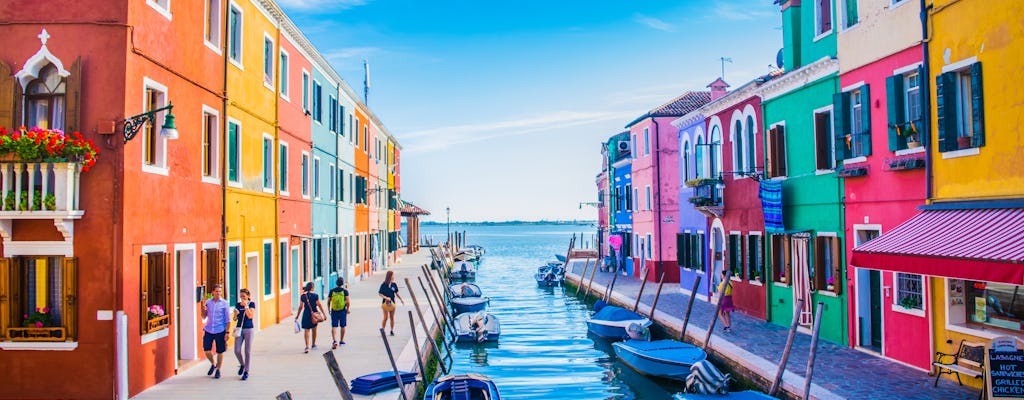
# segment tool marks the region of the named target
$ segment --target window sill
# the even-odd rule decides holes
[[[909,315],[911,315],[923,318],[925,317],[925,310],[921,309],[908,309],[903,307],[896,304],[891,304],[892,311]]]
[[[237,60],[231,57],[229,57],[229,62],[240,70],[244,72],[244,67],[240,60]]]
[[[286,197],[290,197],[290,192],[289,192],[286,190],[281,190],[279,193],[280,196]]]
[[[169,325],[155,332],[150,333],[142,335],[141,340],[141,344],[145,344],[159,339],[168,337],[170,332]]]
[[[905,0],[901,0],[890,5],[886,8],[891,11],[896,9],[906,4],[910,3],[910,1]]]
[[[758,286],[764,286],[764,285],[761,281],[757,280],[749,280],[747,283],[751,285]]]
[[[980,154],[980,147],[975,147],[973,148],[968,148],[954,151],[942,152],[942,159],[950,159],[964,157],[972,156]]]
[[[290,98],[288,94],[282,91],[279,97],[288,102],[290,102]]]
[[[243,188],[243,186],[241,182],[231,181],[229,180],[227,184],[228,187],[236,188],[241,189]]]
[[[995,329],[981,328],[975,328],[962,325],[958,325],[946,324],[945,327],[947,330],[989,340],[1002,336],[1007,336],[1008,331],[1004,331]],[[1020,343],[1024,343],[1020,338],[1016,339]]]
[[[860,26],[860,22],[859,20],[853,25],[848,27],[842,28],[840,28],[839,35],[842,35]]]
[[[216,54],[219,56],[223,56],[222,50],[221,50],[219,45],[208,41],[207,42],[204,38],[204,44]]]
[[[0,349],[7,351],[25,350],[32,351],[70,351],[75,350],[78,346],[78,342],[0,342]]]
[[[866,162],[868,157],[864,156],[857,156],[859,157],[854,157],[843,160],[843,166],[847,165]]]
[[[833,30],[829,28],[829,30],[819,34],[813,38],[813,42],[816,42],[832,34]]]
[[[202,182],[205,183],[220,185],[221,182],[219,178],[211,176],[203,176],[202,178]]]
[[[815,175],[826,175],[834,173],[834,169],[827,169],[825,170],[819,169],[815,171]]]
[[[153,0],[147,0],[147,4],[156,11],[163,16],[166,17],[168,21],[172,21],[172,15],[169,9],[167,9],[162,6],[158,4]]]
[[[273,92],[276,91],[274,86],[272,82],[268,82],[267,80],[264,80],[264,87]]]
[[[270,187],[272,188],[263,187],[262,190],[263,193],[272,194],[276,193],[275,192],[274,188]]]
[[[837,294],[831,291],[825,290],[819,290],[814,292],[818,294],[829,297],[838,298]]]
[[[777,287],[788,288],[791,286],[787,283],[783,282],[779,282],[775,281],[777,282],[773,282],[773,286]]]
[[[921,153],[925,152],[926,148],[922,146],[922,147],[904,149],[895,151],[895,155],[898,156],[908,155]]]
[[[165,176],[169,176],[169,172],[168,168],[154,165],[142,164],[142,171],[148,173]]]

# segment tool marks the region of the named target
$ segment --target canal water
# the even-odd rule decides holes
[[[489,311],[500,319],[502,330],[499,343],[486,345],[458,344],[453,350],[453,373],[471,372],[484,374],[496,381],[503,399],[669,399],[673,393],[681,391],[681,385],[673,382],[648,379],[617,361],[610,343],[587,334],[586,323],[591,307],[575,298],[573,290],[566,293],[563,288],[539,288],[532,276],[537,267],[553,259],[556,253],[564,255],[572,235],[584,233],[588,241],[595,229],[586,225],[453,225],[451,231],[467,231],[467,243],[483,246],[486,251],[475,282],[490,299]],[[435,243],[445,240],[447,229],[445,225],[421,226],[421,234],[432,237]]]

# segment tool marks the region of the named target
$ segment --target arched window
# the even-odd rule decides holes
[[[682,145],[681,152],[681,163],[682,179],[684,183],[692,178],[690,177],[692,169],[690,163],[692,156],[690,148],[690,144],[689,140],[685,140]]]
[[[695,178],[702,178],[706,177],[705,172],[705,163],[704,163],[706,148],[704,145],[703,136],[698,136],[696,141],[695,152]]]
[[[721,147],[722,143],[722,136],[720,127],[717,125],[713,127],[709,141],[711,149],[710,172],[709,177],[716,178],[722,173],[722,151]]]
[[[65,101],[66,85],[65,79],[59,75],[56,67],[52,64],[48,64],[40,72],[39,77],[29,82],[25,89],[26,126],[47,129],[65,129],[65,115],[66,105]]]
[[[734,121],[732,132],[733,144],[732,142],[733,160],[733,166],[735,171],[745,171],[744,164],[745,159],[743,151],[744,150],[743,141],[743,125],[741,120],[738,119]]]
[[[755,172],[757,168],[756,165],[756,145],[754,120],[753,116],[747,116],[746,131],[747,139],[746,143],[747,149],[747,170],[751,172]]]

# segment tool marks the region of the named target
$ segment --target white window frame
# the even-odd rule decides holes
[[[242,183],[244,179],[242,166],[243,162],[242,157],[243,153],[242,149],[243,145],[242,140],[242,131],[243,127],[241,121],[238,120],[229,116],[228,121],[229,126],[233,124],[237,126],[238,137],[237,142],[238,140],[237,156],[238,164],[237,168],[238,172],[237,180],[231,180],[225,169],[225,178],[227,182],[227,186],[237,188],[241,188],[243,187]],[[224,134],[226,135],[230,134],[230,129]],[[227,162],[230,162],[230,156]]]
[[[244,57],[244,9],[234,1],[230,1],[228,9],[228,14],[225,21],[228,25],[228,37],[225,38],[229,44],[227,48],[227,57],[230,63],[244,72],[244,67],[243,63]],[[230,18],[232,10],[237,11],[239,16],[238,23],[239,38],[237,46],[238,50],[238,57],[236,60],[231,53],[232,33],[230,29]]]
[[[652,208],[652,199],[651,186],[646,184],[645,188],[646,210],[651,212]]]
[[[171,4],[171,0],[146,0],[146,4],[148,5],[169,21],[172,21]]]
[[[639,210],[639,194],[638,187],[634,186],[633,187],[633,205],[632,203],[634,212]]]
[[[328,116],[327,121],[328,131],[332,133],[336,133],[337,123],[337,117],[338,111],[337,107],[339,103],[337,99],[333,94],[328,94]]]
[[[816,126],[816,116],[821,113],[828,112],[830,128],[829,134],[832,140],[835,141],[836,129],[834,107],[832,104],[819,108],[812,111],[812,119],[811,123],[812,129]],[[814,132],[813,139],[814,137],[815,160],[816,174],[819,175],[833,173],[839,161],[836,158],[834,143],[828,147],[828,152],[831,158],[832,169],[817,169],[817,149],[818,145],[817,138],[817,132]]]
[[[892,311],[921,317],[925,317],[928,310],[927,305],[927,289],[926,284],[927,280],[927,276],[920,274],[915,274],[896,272],[892,272],[891,278],[893,283],[892,292],[891,307]],[[920,294],[921,300],[920,309],[908,309],[899,305],[900,290],[899,283],[900,285],[899,276],[902,275],[918,275],[919,282],[921,290]]]
[[[337,179],[336,172],[336,165],[333,163],[328,163],[329,167],[328,169],[330,176],[329,194],[328,198],[331,203],[337,203],[336,194],[336,183]]]
[[[279,279],[280,277],[278,288],[281,295],[291,292],[291,257],[293,251],[298,252],[298,246],[288,246],[288,239],[284,237],[280,237],[278,241],[278,255],[277,259],[279,264],[277,269],[285,271],[284,277],[279,272]],[[282,260],[281,247],[283,244],[286,251],[284,258],[286,264],[282,270],[280,262]]]
[[[637,135],[633,134],[632,136],[631,134],[632,142],[631,140],[632,149],[631,154],[632,158],[636,159],[640,155],[637,148]]]
[[[275,243],[275,239],[263,239],[259,253],[260,257],[260,262],[258,276],[260,276],[259,283],[260,287],[257,289],[261,295],[263,301],[269,300],[275,298],[275,288],[273,284],[273,277],[275,274]],[[268,278],[265,273],[264,268],[267,258],[271,261],[270,273],[272,275]],[[271,294],[266,294],[264,290],[264,280],[270,279]],[[270,248],[271,250],[269,256],[264,251],[267,244],[270,244]]]
[[[813,2],[814,14],[814,18],[813,27],[815,36],[812,41],[816,42],[829,35],[835,30],[836,25],[833,16],[834,13],[830,13],[829,18],[831,27],[829,30],[818,33],[821,28],[821,20],[822,22],[820,4],[817,0],[810,0]],[[835,4],[830,0],[830,5],[834,10]]]
[[[140,152],[142,169],[143,172],[166,176],[169,176],[169,167],[167,161],[167,155],[168,139],[159,134],[160,128],[157,128],[162,125],[164,117],[168,111],[165,110],[154,115],[150,122],[156,128],[152,129],[157,137],[154,142],[156,159],[153,165],[147,164],[145,160],[145,151]],[[142,104],[141,110],[146,110],[147,105],[146,90],[152,89],[162,93],[163,99],[158,101],[157,108],[165,107],[168,103],[170,96],[167,86],[147,77],[143,77]],[[140,138],[145,142],[147,133],[144,126],[139,134],[143,136]]]
[[[650,155],[650,148],[649,131],[649,127],[645,127],[644,130],[644,154],[646,155]]]
[[[275,61],[277,52],[274,51],[276,47],[274,39],[268,33],[264,31],[263,52],[263,60],[261,68],[263,73],[263,84],[268,90],[275,91]],[[269,48],[267,47],[269,43]]]
[[[745,171],[744,166],[746,159],[746,151],[745,146],[740,146],[737,141],[737,137],[741,137],[744,136],[744,117],[742,112],[737,109],[732,113],[729,139],[732,152],[732,165],[733,171]],[[739,177],[734,175],[733,179],[737,179]]]
[[[744,139],[744,152],[745,160],[753,159],[752,165],[748,165],[747,171],[756,172],[758,159],[756,146],[759,138],[757,115],[752,105],[749,104],[744,107],[741,117],[746,124],[745,131],[740,132]],[[747,136],[746,132],[753,128],[753,140]],[[754,179],[750,176],[740,175],[739,179]]]
[[[221,48],[223,30],[222,27],[225,20],[220,13],[223,11],[222,0],[204,0],[204,26],[203,41],[206,46],[218,55],[223,55]],[[217,27],[211,27],[209,22],[213,20],[217,22]],[[215,42],[210,41],[207,36],[214,36]],[[210,13],[215,11],[216,15],[211,16]]]
[[[303,110],[307,116],[311,115],[311,77],[309,72],[304,68],[302,68],[302,78],[303,102],[302,106]]]
[[[312,186],[313,198],[316,200],[320,200],[319,175],[320,157],[314,155],[313,158],[311,178]]]
[[[848,16],[846,13],[846,6],[845,2],[849,0],[842,0],[834,2],[835,11],[839,25],[839,33],[843,33],[859,26],[862,20],[861,15],[861,8],[859,2],[861,0],[855,0],[857,6],[858,18],[857,22],[847,28],[846,20]],[[843,2],[843,4],[839,5],[840,2]]]
[[[205,129],[205,114],[212,115],[215,121],[213,124],[214,130],[210,135],[211,139],[210,148],[211,168],[210,175],[202,175],[203,166],[202,163],[202,157],[200,157],[200,170],[202,177],[202,182],[213,184],[220,184],[221,180],[221,164],[220,160],[221,154],[221,138],[220,127],[221,127],[219,110],[203,103],[202,107],[203,121],[203,129]]]
[[[277,164],[278,184],[278,188],[280,196],[290,196],[289,187],[290,183],[288,177],[289,169],[288,171],[289,152],[290,148],[288,142],[279,139],[277,148],[278,166]],[[281,172],[282,165],[285,169],[283,175]],[[282,150],[285,158],[281,160]]]
[[[646,237],[646,245],[647,243],[646,250],[646,260],[653,260],[653,244],[652,246],[653,241],[652,234],[647,232]]]
[[[275,193],[275,182],[276,184],[274,169],[274,153],[277,149],[273,136],[263,131],[262,136],[261,157],[262,163],[261,167],[262,189],[263,193]],[[270,160],[267,159],[267,151],[268,143],[270,150]],[[269,187],[267,186],[268,182],[269,178]]]
[[[310,199],[311,174],[310,171],[311,165],[311,161],[310,154],[306,150],[302,150],[300,162],[304,161],[302,171],[303,176],[305,185],[301,189],[301,197],[306,200]]]
[[[311,77],[310,90],[310,98],[309,109],[311,118],[315,124],[323,126],[322,103],[322,89],[323,87],[315,78]],[[318,97],[315,89],[319,86],[321,90],[320,96]],[[319,116],[315,111],[319,111]],[[319,107],[316,107],[318,103]],[[314,109],[319,108],[319,110]],[[319,103],[316,101],[319,100]]]
[[[279,78],[280,97],[286,101],[290,102],[290,54],[285,50],[284,46],[280,46],[278,58],[279,58],[279,64],[278,68]]]
[[[743,236],[742,244],[746,250],[744,254],[746,266],[746,271],[743,272],[747,275],[748,283],[759,286],[763,286],[763,283],[756,279],[752,279],[750,275],[750,258],[749,254],[751,250],[749,246],[749,238],[753,236],[758,237],[759,248],[757,249],[760,253],[760,268],[758,271],[762,279],[768,279],[764,276],[766,273],[766,259],[768,255],[765,249],[766,244],[764,240],[763,232],[759,231],[749,231],[747,235]]]

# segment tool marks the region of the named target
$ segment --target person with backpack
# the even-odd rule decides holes
[[[726,271],[724,269],[721,273],[722,280],[718,287],[718,291],[719,295],[724,297],[721,300],[721,306],[719,312],[719,317],[723,320],[724,324],[723,332],[727,333],[732,332],[731,325],[731,314],[735,308],[733,300],[733,286],[730,278],[726,275]]]
[[[329,300],[331,321],[332,325],[332,338],[333,340],[332,349],[336,349],[339,344],[345,344],[344,340],[345,330],[347,323],[347,314],[350,313],[349,308],[349,294],[348,290],[344,288],[344,278],[338,277],[336,281],[336,286],[330,291],[328,296]]]

